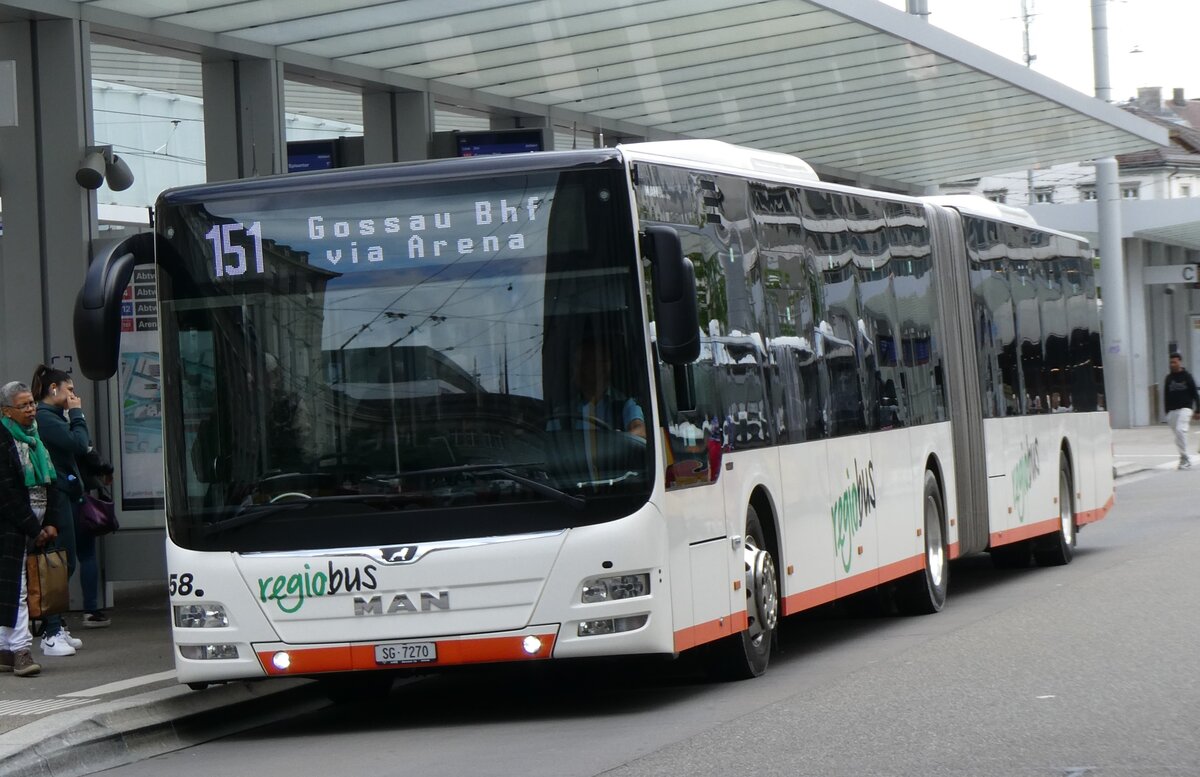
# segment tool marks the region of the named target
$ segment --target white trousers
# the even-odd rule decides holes
[[[27,600],[27,583],[25,569],[25,561],[22,557],[17,618],[14,627],[0,627],[0,649],[15,652],[29,649],[32,643],[32,636],[30,630],[28,605]]]
[[[1168,414],[1168,421],[1173,429],[1176,446],[1181,458],[1187,457],[1187,435],[1189,428],[1192,412],[1190,408],[1172,410]]]

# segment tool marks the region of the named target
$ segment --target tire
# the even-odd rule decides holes
[[[1065,454],[1060,457],[1059,478],[1059,523],[1058,530],[1052,534],[1038,539],[1034,549],[1035,560],[1042,566],[1053,566],[1069,564],[1073,558],[1077,534],[1073,485],[1069,466]]]
[[[744,541],[746,606],[748,625],[746,630],[713,644],[709,672],[718,679],[729,680],[748,679],[762,675],[768,666],[778,622],[780,603],[778,578],[774,558],[765,543],[765,536],[755,509],[751,505],[747,509]]]
[[[942,496],[936,479],[931,471],[925,470],[923,501],[923,532],[924,542],[923,569],[901,581],[898,590],[897,605],[902,613],[914,615],[932,614],[941,611],[946,602],[949,577],[948,553],[945,536],[943,519],[944,513]]]

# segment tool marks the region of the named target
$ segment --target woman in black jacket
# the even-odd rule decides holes
[[[32,642],[25,589],[25,556],[29,545],[42,546],[56,538],[55,490],[52,464],[37,435],[35,419],[35,404],[28,387],[16,381],[0,387],[0,672],[12,672],[21,677],[36,676],[41,668],[32,658],[30,647]]]
[[[32,382],[32,393],[38,401],[37,419],[40,435],[51,455],[57,474],[59,510],[64,517],[60,527],[58,546],[67,549],[69,575],[74,573],[77,563],[81,567],[80,583],[84,599],[84,626],[109,624],[99,608],[95,539],[79,526],[79,514],[84,494],[83,480],[78,462],[91,448],[91,440],[79,397],[74,392],[73,380],[68,373],[39,365],[35,371]],[[48,616],[40,646],[46,656],[69,656],[82,646],[82,641],[72,635],[60,616]],[[90,625],[89,618],[103,623]]]

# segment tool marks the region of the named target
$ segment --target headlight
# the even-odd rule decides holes
[[[649,613],[617,618],[583,621],[579,622],[577,629],[577,635],[581,637],[620,633],[639,629],[647,624]]]
[[[592,578],[584,581],[582,588],[581,601],[585,603],[596,603],[645,596],[650,594],[650,578],[648,573]]]
[[[174,605],[174,622],[176,627],[183,628],[223,628],[229,625],[228,617],[223,605],[215,603],[194,603],[196,604]]]
[[[180,645],[178,649],[183,657],[192,660],[223,660],[236,659],[240,656],[237,646],[232,644],[212,644],[208,645]]]

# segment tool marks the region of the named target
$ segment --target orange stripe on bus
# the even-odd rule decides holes
[[[725,618],[721,618],[679,630],[674,633],[674,652],[680,652],[699,645],[715,641],[729,635],[743,631],[748,628],[748,615],[743,611],[733,613]]]
[[[1097,521],[1103,518],[1112,508],[1114,504],[1114,496],[1110,496],[1105,505],[1101,508],[1077,513],[1076,518],[1077,524],[1081,525]]]
[[[924,554],[920,554],[845,579],[787,596],[783,602],[783,615],[789,615],[824,604],[831,602],[841,597],[850,595],[905,576],[924,569]]]
[[[387,644],[382,641],[378,643],[314,647],[284,647],[256,652],[261,664],[269,675],[298,675],[359,670],[436,667],[469,664],[549,659],[552,653],[556,634],[534,634],[541,642],[541,648],[534,654],[526,653],[523,642],[528,635],[451,640],[436,640],[438,659],[429,663],[394,665],[378,665],[375,660],[375,644]],[[287,652],[290,658],[290,667],[285,670],[276,669],[271,658],[278,652]]]
[[[993,532],[988,536],[991,547],[1014,543],[1055,532],[1060,527],[1060,519],[1056,517],[1051,519],[1036,522],[1019,526],[1015,528]]]

